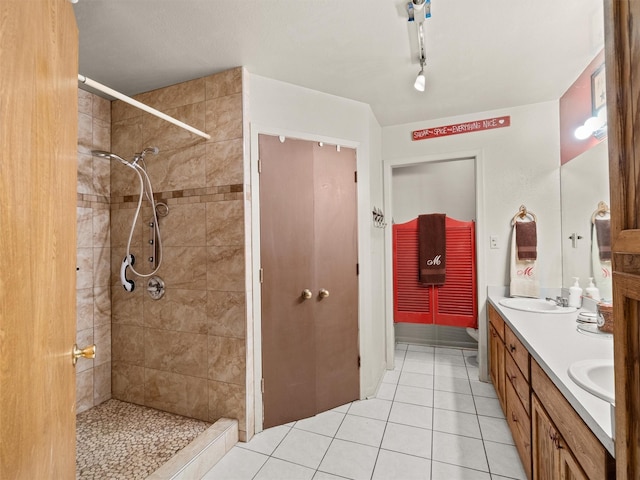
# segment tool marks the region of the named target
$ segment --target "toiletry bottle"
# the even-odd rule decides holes
[[[570,293],[568,302],[570,307],[580,308],[581,304],[582,289],[579,285],[579,277],[573,277],[575,282],[574,282],[573,286],[570,287],[569,291]]]
[[[590,283],[589,281],[589,285],[585,290],[585,296],[591,298],[595,299],[596,301],[600,301],[600,297],[599,290],[594,284],[593,281],[593,277],[589,277]]]

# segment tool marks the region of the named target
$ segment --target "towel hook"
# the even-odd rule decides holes
[[[525,205],[521,205],[518,211],[514,216],[511,222],[512,225],[516,223],[519,219],[526,219],[526,217],[530,217],[532,221],[536,222],[538,220],[537,219],[536,215],[532,212],[528,211]]]
[[[597,216],[604,217],[608,214],[610,213],[610,211],[609,207],[604,201],[600,201],[597,208],[593,213],[591,219],[592,224],[594,224]]]

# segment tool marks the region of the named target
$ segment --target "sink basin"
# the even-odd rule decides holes
[[[614,370],[613,359],[591,359],[576,362],[571,365],[568,370],[568,374],[573,381],[583,389],[604,400],[611,403],[615,403]]]
[[[578,310],[574,307],[562,307],[557,305],[553,302],[538,298],[525,298],[516,297],[512,298],[507,298],[500,300],[500,304],[506,307],[518,310],[539,313],[551,313],[555,314],[562,313],[573,313]]]

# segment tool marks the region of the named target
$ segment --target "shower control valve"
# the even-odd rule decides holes
[[[154,276],[149,279],[147,286],[147,290],[152,299],[158,300],[164,296],[165,292],[165,284],[163,280],[158,276]]]

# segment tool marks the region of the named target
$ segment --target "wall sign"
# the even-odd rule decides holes
[[[426,129],[416,130],[412,132],[412,140],[414,141],[453,135],[473,132],[493,129],[506,127],[510,126],[510,116],[497,117],[473,121],[450,125],[435,127]]]

